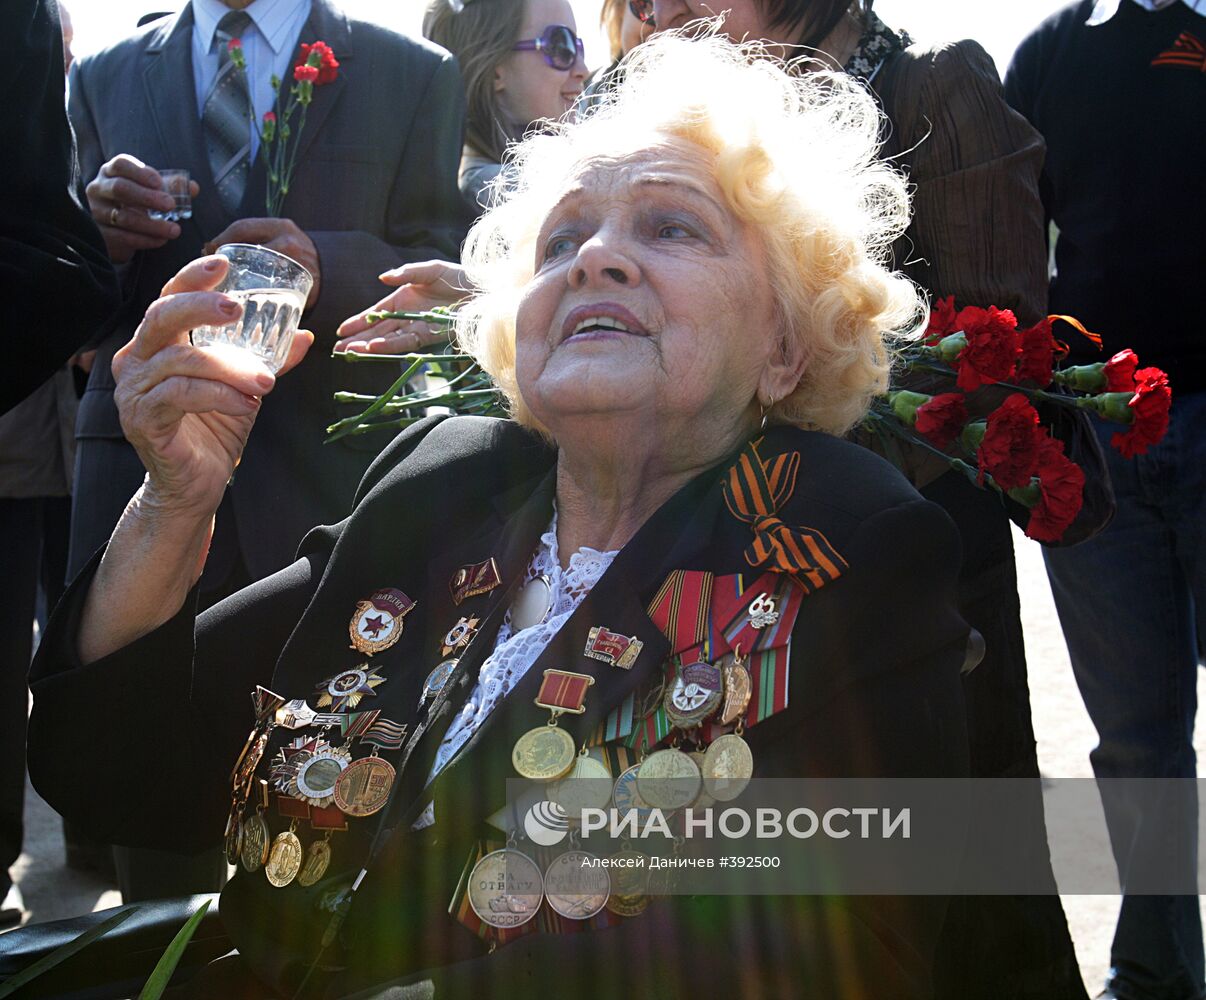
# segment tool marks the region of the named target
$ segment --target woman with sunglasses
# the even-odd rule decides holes
[[[433,0],[424,19],[423,35],[453,53],[460,63],[468,105],[466,140],[460,171],[460,190],[479,213],[489,204],[489,189],[504,168],[502,162],[507,145],[518,140],[538,122],[559,119],[572,109],[587,76],[582,39],[578,37],[570,0],[471,0],[462,4],[446,0]]]

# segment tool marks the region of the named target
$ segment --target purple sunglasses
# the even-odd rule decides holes
[[[570,27],[563,25],[555,24],[547,26],[538,38],[518,41],[512,48],[516,51],[538,51],[550,67],[560,71],[567,71],[575,64],[579,57],[584,57],[584,43]]]

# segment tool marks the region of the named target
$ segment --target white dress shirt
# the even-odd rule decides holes
[[[274,74],[282,80],[282,90],[287,94],[292,82],[292,63],[302,28],[310,12],[311,0],[255,0],[244,9],[252,21],[241,37],[252,104],[257,121],[267,112],[274,109],[275,98],[270,79]],[[192,0],[194,19],[192,38],[192,58],[198,110],[202,111],[219,69],[219,52],[214,43],[214,36],[221,18],[232,10],[221,0]],[[251,130],[251,160],[256,158],[260,138],[255,130]]]
[[[1098,0],[1085,24],[1092,26],[1103,24],[1112,18],[1117,12],[1123,0]],[[1131,0],[1148,11],[1156,11],[1172,5],[1176,2],[1183,2],[1192,10],[1198,13],[1206,14],[1206,0]]]

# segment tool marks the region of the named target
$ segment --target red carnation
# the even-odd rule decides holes
[[[1135,390],[1135,375],[1139,360],[1133,350],[1126,349],[1113,356],[1105,365],[1103,371],[1106,378],[1106,392],[1129,392]]]
[[[981,386],[1006,380],[1013,375],[1015,362],[1021,349],[1015,316],[1011,311],[998,309],[991,306],[987,309],[969,306],[958,312],[955,325],[965,333],[967,345],[958,356],[958,387],[966,392],[973,391]]]
[[[319,75],[319,69],[305,64],[301,64],[294,67],[294,80],[300,83],[305,82],[314,83],[317,79]]]
[[[938,447],[945,450],[961,432],[967,420],[967,413],[963,393],[946,393],[935,396],[916,410],[915,429]]]
[[[242,49],[242,44],[241,39],[237,37],[233,37],[228,40],[227,46],[228,52],[232,53],[237,49]]]
[[[1025,532],[1027,536],[1040,542],[1057,543],[1075,519],[1083,504],[1084,472],[1080,467],[1065,456],[1062,443],[1044,434],[1039,447],[1037,469],[1041,498],[1032,511]]]
[[[1024,395],[1015,392],[988,416],[985,433],[976,455],[981,472],[989,474],[1004,491],[1028,485],[1035,471],[1039,455],[1039,446],[1046,433],[1040,427],[1038,415]]]
[[[327,84],[335,80],[340,65],[329,45],[321,41],[310,44],[302,43],[299,64],[307,64],[318,69],[318,74],[314,82],[319,86]]]
[[[263,116],[263,122],[276,122],[277,118],[276,113],[272,111],[267,111]]]
[[[956,323],[957,311],[954,304],[954,296],[950,295],[934,304],[932,308],[929,323],[924,335],[925,343],[932,344],[958,329]]]
[[[1017,363],[1016,378],[1020,380],[1031,380],[1041,387],[1046,387],[1051,383],[1053,375],[1053,363],[1056,349],[1051,330],[1050,318],[1042,320],[1034,326],[1021,332],[1020,337],[1021,354]]]
[[[1110,442],[1124,457],[1129,459],[1144,453],[1163,438],[1168,427],[1172,395],[1167,376],[1160,368],[1150,367],[1136,371],[1134,376],[1135,392],[1129,403],[1133,419],[1128,431],[1116,433]]]

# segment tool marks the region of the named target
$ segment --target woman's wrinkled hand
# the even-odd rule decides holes
[[[367,309],[341,323],[337,331],[339,339],[334,351],[375,354],[398,354],[417,351],[424,347],[445,341],[446,329],[419,321],[385,320],[371,325],[365,317],[374,312],[423,312],[438,306],[453,306],[474,291],[461,265],[440,260],[409,264],[386,272],[379,277],[382,282],[397,289]]]
[[[186,265],[164,288],[161,297],[150,305],[132,340],[116,353],[111,367],[116,381],[115,397],[124,434],[134,446],[148,472],[147,491],[163,506],[201,516],[212,515],[240,458],[264,396],[276,384],[273,375],[251,355],[236,351],[214,351],[191,346],[188,332],[197,326],[228,324],[239,317],[241,305],[213,289],[223,278],[229,265],[223,257],[205,257]],[[300,361],[314,339],[308,332],[298,331],[282,374]]]

